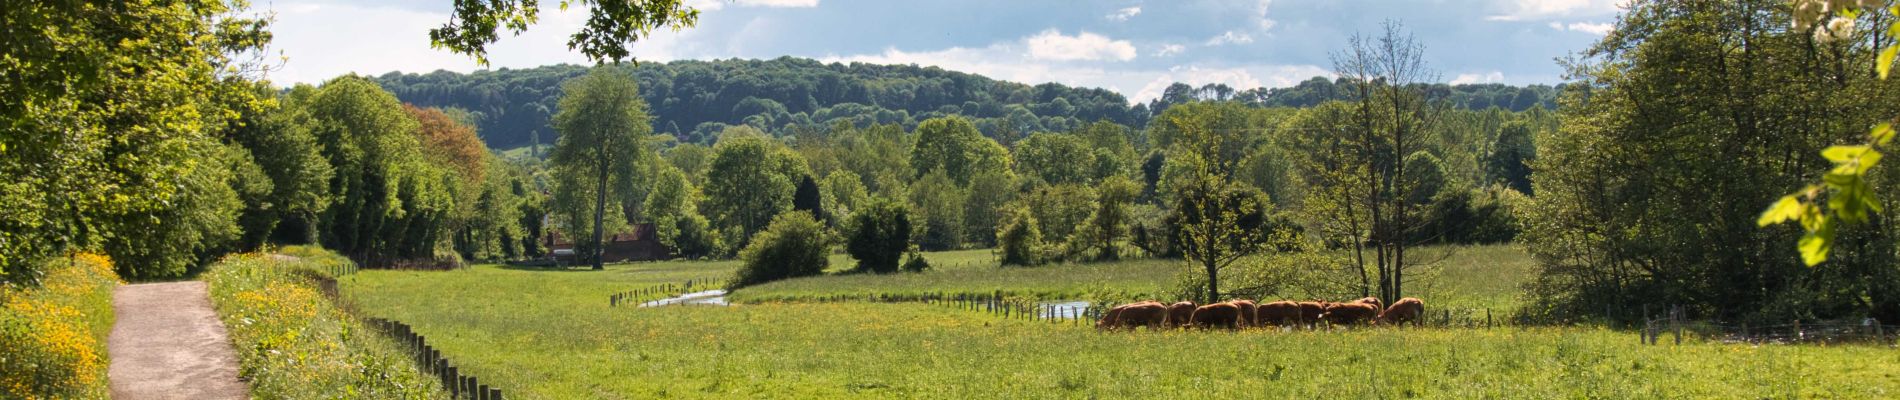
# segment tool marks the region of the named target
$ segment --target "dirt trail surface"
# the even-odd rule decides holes
[[[238,378],[238,361],[224,327],[213,311],[204,281],[177,282],[125,285],[116,288],[113,300],[116,319],[108,341],[110,364],[108,374],[112,397],[119,400],[138,399],[248,399],[248,386]]]

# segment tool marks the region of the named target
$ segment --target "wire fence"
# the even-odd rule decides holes
[[[1670,306],[1659,315],[1645,319],[1640,332],[1642,343],[1652,345],[1661,344],[1663,336],[1671,336],[1670,343],[1680,345],[1686,336],[1692,340],[1698,338],[1721,343],[1775,344],[1828,344],[1861,343],[1895,346],[1900,344],[1900,325],[1889,325],[1872,318],[1817,321],[1792,320],[1787,323],[1755,324],[1714,321],[1689,320],[1681,306]]]

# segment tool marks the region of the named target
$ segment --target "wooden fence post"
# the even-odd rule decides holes
[[[460,396],[461,392],[460,378],[458,368],[453,366],[448,366],[443,377],[445,386],[449,389],[451,398],[456,398]]]
[[[490,388],[489,393],[488,400],[502,400],[503,398],[500,388]]]
[[[1486,311],[1486,328],[1488,329],[1492,328],[1492,318],[1491,311],[1487,306]]]

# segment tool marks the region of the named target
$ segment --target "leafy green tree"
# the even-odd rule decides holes
[[[681,0],[598,1],[584,0],[561,0],[560,9],[567,9],[571,3],[590,5],[589,17],[582,30],[571,35],[567,43],[570,50],[578,50],[595,62],[617,62],[630,58],[628,46],[649,35],[658,27],[676,31],[696,24],[699,12]],[[512,34],[519,34],[538,21],[540,3],[535,0],[455,0],[455,12],[448,23],[429,31],[432,46],[471,56],[481,64],[487,65],[486,46],[500,39],[498,29],[505,28]]]
[[[268,43],[267,20],[240,16],[241,3],[186,1],[174,3],[82,4],[62,2],[14,2],[0,8],[7,32],[0,36],[0,99],[0,163],[0,247],[0,282],[33,282],[42,259],[67,250],[98,249],[106,242],[132,243],[147,235],[186,233],[190,236],[222,236],[223,223],[185,222],[175,229],[209,229],[192,232],[148,229],[159,215],[224,215],[225,193],[186,193],[190,189],[227,185],[216,180],[222,174],[203,170],[220,167],[218,143],[211,134],[225,128],[232,117],[265,107],[268,102],[250,82],[258,66],[247,61]],[[182,271],[169,261],[146,266],[144,260],[125,260],[120,268],[152,271],[134,276],[153,276]],[[180,260],[190,255],[148,253],[150,260]],[[187,251],[193,246],[151,248],[140,252]]]
[[[808,212],[821,221],[826,221],[830,218],[823,205],[822,197],[818,184],[808,174],[800,177],[799,182],[794,191],[792,200],[793,204],[793,210],[804,211]]]
[[[916,142],[911,154],[910,164],[919,178],[933,171],[942,170],[959,186],[966,185],[971,177],[983,171],[1002,171],[1009,167],[1008,152],[998,143],[982,136],[969,121],[960,117],[945,117],[926,120],[916,128]]]
[[[742,264],[730,286],[736,288],[784,279],[822,274],[827,267],[830,243],[824,227],[808,213],[794,212],[784,212],[775,217],[769,226],[758,234],[740,253]]]
[[[1133,180],[1123,176],[1113,176],[1102,182],[1098,190],[1096,208],[1077,237],[1076,243],[1071,244],[1071,253],[1080,253],[1087,250],[1096,250],[1096,260],[1117,260],[1121,258],[1121,252],[1118,243],[1127,237],[1131,211],[1130,207],[1139,191],[1139,186]]]
[[[1015,199],[1017,193],[1016,180],[1013,175],[1003,172],[985,172],[974,176],[966,190],[964,218],[965,230],[968,236],[967,240],[985,247],[990,247],[996,244],[995,233],[1002,216],[1002,207]]]
[[[964,205],[966,193],[954,183],[948,175],[940,170],[926,175],[911,186],[910,203],[918,211],[921,223],[915,233],[914,241],[925,250],[950,250],[960,246],[964,235]]]
[[[1043,242],[1039,227],[1040,224],[1026,206],[1014,203],[1005,209],[1003,219],[997,233],[999,249],[1001,255],[1000,264],[1006,266],[1031,266],[1041,264]]]
[[[219,250],[237,239],[239,232],[236,219],[243,206],[232,186],[234,169],[246,169],[242,165],[249,162],[242,149],[216,145],[195,148],[204,152],[196,159],[209,161],[194,168],[178,181],[181,186],[168,205],[114,219],[104,225],[111,233],[102,244],[105,251],[113,260],[120,276],[129,279],[142,279],[183,276],[191,266],[198,265],[215,250]]]
[[[741,245],[783,211],[791,209],[797,179],[807,174],[806,167],[796,153],[749,127],[733,127],[721,134],[721,140],[713,149],[714,154],[708,170],[705,210],[716,228],[739,239],[726,242],[731,245]]]
[[[403,111],[399,102],[372,82],[356,76],[346,76],[326,82],[308,102],[311,130],[334,173],[330,186],[331,206],[327,208],[320,225],[322,244],[372,267],[402,259],[435,257],[438,218],[452,207],[452,199],[441,186],[446,172],[425,162],[417,133],[418,123]]]
[[[1239,131],[1219,128],[1233,121],[1223,121],[1218,113],[1183,112],[1165,116],[1174,133],[1168,161],[1182,172],[1168,176],[1176,213],[1182,216],[1175,225],[1180,229],[1177,242],[1186,259],[1199,270],[1205,295],[1201,300],[1208,303],[1221,301],[1220,273],[1240,261],[1262,250],[1263,229],[1242,224],[1250,215],[1264,214],[1266,206],[1252,188],[1234,181],[1230,178],[1237,167],[1238,157],[1246,142],[1235,138],[1242,135]],[[1170,111],[1187,108],[1175,105]]]
[[[1488,180],[1492,182],[1501,182],[1510,188],[1524,194],[1532,194],[1529,164],[1536,159],[1536,148],[1533,143],[1531,126],[1524,121],[1513,121],[1503,125],[1490,153],[1486,154],[1484,161]]]
[[[663,153],[664,158],[674,167],[682,172],[696,185],[702,185],[705,181],[706,172],[712,157],[712,152],[710,148],[698,144],[684,143],[668,149]]]
[[[832,219],[840,221],[846,221],[862,206],[868,205],[869,197],[860,177],[848,170],[839,170],[827,175],[820,184],[823,197],[823,208],[830,211]]]
[[[1023,175],[1038,179],[1049,184],[1092,184],[1095,178],[1096,162],[1094,152],[1084,138],[1069,134],[1053,133],[1037,133],[1018,143],[1014,153],[1016,170]]]
[[[713,232],[708,221],[697,211],[701,195],[697,187],[693,186],[684,173],[676,168],[662,167],[653,182],[653,188],[648,194],[644,207],[655,227],[659,240],[679,255],[685,257],[703,257],[713,255],[719,251],[718,236]]]
[[[1437,157],[1426,151],[1420,150],[1409,155],[1404,159],[1405,167],[1405,177],[1409,192],[1404,195],[1404,200],[1414,205],[1422,205],[1429,204],[1447,184],[1442,165]]]
[[[591,244],[576,250],[584,250],[594,269],[603,269],[600,257],[602,239],[606,232],[624,229],[627,216],[619,215],[608,219],[607,199],[624,199],[626,193],[608,193],[616,189],[624,189],[628,185],[610,185],[610,180],[630,180],[634,169],[649,156],[643,140],[651,130],[644,100],[638,96],[637,82],[627,74],[610,68],[598,68],[565,84],[560,113],[554,116],[554,128],[562,134],[550,155],[549,163],[555,180],[554,210],[571,236],[592,230]],[[624,213],[624,205],[616,204],[616,214]],[[592,199],[591,215],[584,203]]]
[[[857,270],[876,273],[890,273],[898,270],[900,258],[909,247],[912,228],[908,211],[901,203],[880,197],[874,200],[864,209],[854,213],[848,225],[850,232],[846,250],[857,262]]]

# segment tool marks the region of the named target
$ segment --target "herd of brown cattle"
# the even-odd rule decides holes
[[[1407,297],[1395,302],[1389,307],[1382,307],[1382,301],[1374,296],[1351,301],[1338,303],[1322,301],[1299,302],[1291,301],[1278,301],[1261,304],[1245,299],[1204,305],[1186,301],[1168,304],[1152,301],[1145,301],[1126,304],[1110,308],[1097,323],[1097,329],[1109,330],[1145,326],[1155,329],[1188,327],[1233,329],[1254,326],[1303,326],[1311,328],[1322,322],[1336,326],[1366,323],[1377,324],[1381,323],[1401,325],[1409,321],[1418,326],[1424,311],[1423,300]]]

